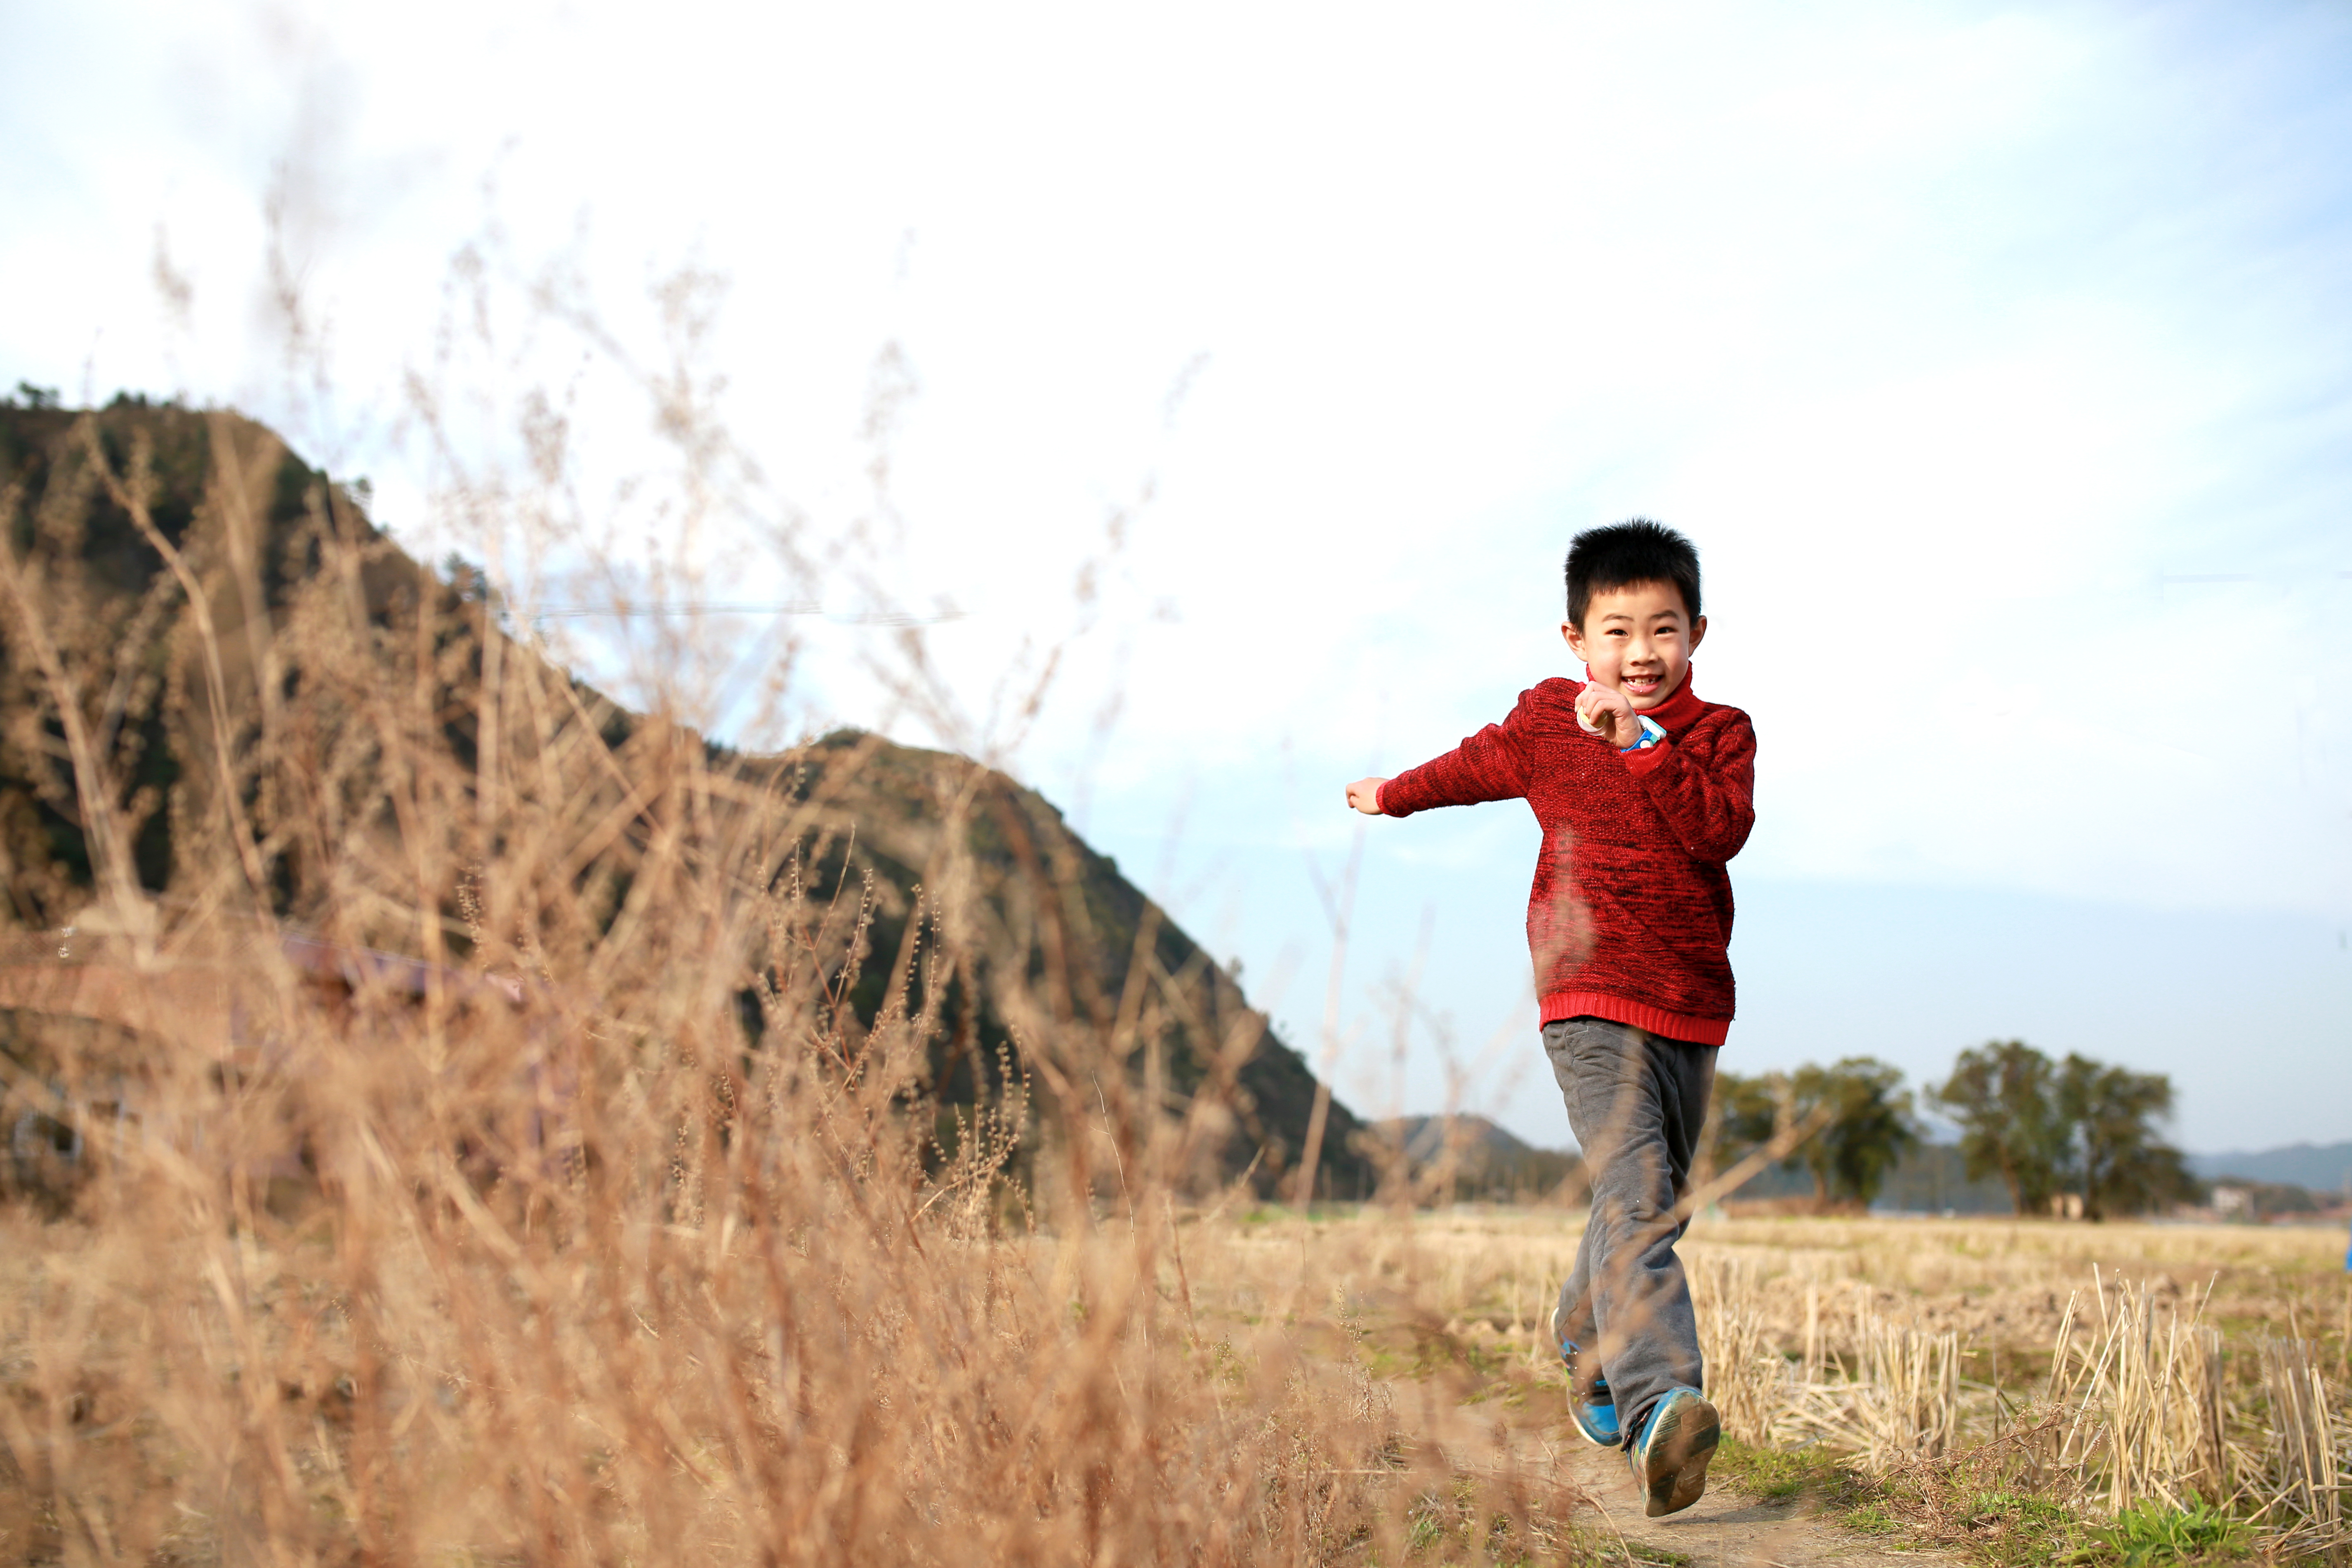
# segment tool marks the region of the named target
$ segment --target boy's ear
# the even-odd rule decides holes
[[[1563,639],[1572,653],[1580,660],[1586,660],[1587,656],[1580,627],[1572,622],[1563,621],[1560,629]]]
[[[1708,624],[1706,617],[1703,615],[1697,617],[1692,622],[1689,641],[1690,650],[1696,651],[1704,639]]]

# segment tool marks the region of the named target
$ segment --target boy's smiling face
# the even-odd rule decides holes
[[[1703,639],[1707,624],[1706,617],[1690,618],[1679,590],[1669,581],[1653,581],[1591,592],[1581,625],[1563,622],[1561,632],[1570,650],[1588,664],[1594,683],[1622,692],[1636,712],[1653,709],[1672,696],[1685,678],[1692,653]]]

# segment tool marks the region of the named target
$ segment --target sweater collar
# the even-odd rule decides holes
[[[1671,733],[1681,730],[1698,718],[1706,705],[1695,695],[1695,664],[1686,666],[1682,682],[1666,701],[1643,714]],[[1592,677],[1588,665],[1586,678],[1589,685]]]

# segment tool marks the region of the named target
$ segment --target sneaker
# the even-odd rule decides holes
[[[1638,1428],[1629,1450],[1630,1466],[1646,1498],[1646,1515],[1654,1518],[1680,1511],[1698,1500],[1705,1491],[1706,1469],[1720,1437],[1719,1418],[1714,1406],[1695,1387],[1671,1388],[1652,1409]]]
[[[1588,1386],[1580,1391],[1580,1349],[1573,1342],[1561,1337],[1559,1343],[1568,1379],[1568,1406],[1571,1422],[1580,1434],[1596,1447],[1614,1448],[1622,1446],[1622,1434],[1613,1397],[1603,1374],[1594,1373]]]

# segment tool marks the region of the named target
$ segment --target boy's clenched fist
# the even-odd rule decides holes
[[[1586,685],[1577,696],[1575,706],[1580,724],[1622,751],[1640,742],[1643,732],[1629,698],[1622,692],[1594,681]]]

